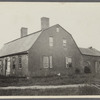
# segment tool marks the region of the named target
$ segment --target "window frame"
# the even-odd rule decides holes
[[[16,67],[16,57],[12,57],[12,66],[14,70]],[[15,66],[15,67],[14,68],[14,66]]]
[[[19,55],[18,58],[18,63],[19,69],[22,69],[22,55]]]
[[[52,43],[54,43],[53,36],[50,36],[49,39],[49,46],[52,47],[53,47],[54,44]]]
[[[0,65],[0,69],[3,70],[3,60],[0,60],[1,64]]]
[[[63,47],[66,47],[67,43],[67,41],[64,37],[63,39]]]
[[[53,57],[51,56],[44,56],[41,58],[43,58],[42,62],[43,64],[43,68],[51,68],[49,69],[53,68],[53,62],[52,64],[53,60],[52,61]],[[44,58],[47,58],[47,62],[45,62],[46,60],[44,62]],[[44,65],[47,65],[49,67],[44,67]]]
[[[43,56],[43,68],[49,68],[49,57],[48,56]],[[45,67],[44,65],[48,65],[48,67]],[[47,60],[47,62],[44,61]],[[46,59],[45,58],[46,58]],[[47,60],[48,59],[48,60]]]
[[[66,68],[71,68],[72,66],[72,58],[70,57],[65,57],[66,64]],[[70,59],[70,60],[69,61],[69,59]]]
[[[56,30],[57,33],[61,30],[57,27]]]

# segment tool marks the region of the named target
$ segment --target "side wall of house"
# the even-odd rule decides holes
[[[88,66],[91,71],[91,73],[96,73],[96,69],[98,73],[100,73],[100,57],[92,56],[87,55],[83,55],[83,65],[82,63],[83,68],[83,72],[84,72],[84,68],[86,65],[87,62],[88,64]],[[96,64],[97,61],[97,66]],[[96,67],[97,67],[98,68],[96,68]]]
[[[81,65],[82,61],[81,60],[81,56],[80,52],[73,39],[71,35],[58,25],[57,25],[55,26],[54,26],[42,32],[38,39],[37,40],[29,51],[29,71],[31,76],[36,76],[49,75],[61,73],[62,75],[69,74],[69,73],[72,74],[74,73],[76,68],[80,69],[81,71]],[[52,58],[53,68],[43,68],[43,56],[52,56]],[[70,68],[66,68],[66,62],[65,57],[68,57],[72,59],[72,67]],[[53,47],[50,47],[49,44],[49,37],[53,37]],[[63,47],[63,39],[66,39],[67,41],[66,47]],[[59,32],[56,31],[56,28],[59,28]]]
[[[15,56],[9,56],[3,58],[0,58],[0,59],[3,63],[2,66],[3,64],[2,69],[2,73],[1,71],[0,75],[6,75],[6,70],[7,68],[5,66],[5,61],[7,58],[8,57],[10,58],[10,72],[9,76],[14,76],[18,77],[16,76],[21,77],[28,76],[28,55],[21,55],[21,66],[23,67],[19,68],[19,58],[18,57],[20,56],[16,55],[13,55]],[[13,58],[15,58],[15,67],[13,64]]]

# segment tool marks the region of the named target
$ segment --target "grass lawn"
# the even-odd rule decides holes
[[[9,77],[0,77],[0,87],[9,86],[25,86],[40,85],[60,85],[75,84],[80,84],[89,83],[91,81],[91,77],[92,77],[94,76],[89,74],[87,75],[83,74],[85,75],[77,75],[63,76],[56,76],[42,77],[34,77],[29,79],[25,78],[21,78]]]
[[[80,84],[88,84],[86,83],[90,84],[94,82],[96,81],[94,80],[99,80],[100,78],[100,77],[96,77],[95,75],[87,74],[88,75],[84,74],[80,74],[78,75],[62,76],[57,76],[41,77],[34,77],[29,79],[25,78],[21,78],[9,77],[0,77],[0,87],[9,86],[24,86],[41,85],[59,85]],[[22,90],[20,89],[16,90],[18,89],[8,90],[0,90],[0,96],[6,96],[11,95],[16,96],[17,94],[17,96],[21,95],[21,96],[25,95],[28,96],[26,95],[32,96],[39,95],[43,96],[42,95],[46,96],[44,95],[54,95],[52,96],[56,95],[60,96],[61,95],[100,95],[100,90],[94,87],[86,86],[85,87],[81,87],[69,88],[64,88],[60,89],[62,88],[54,89],[26,89]],[[98,74],[97,76],[99,76]]]
[[[8,95],[15,96],[60,96],[64,95],[62,96],[73,95],[100,95],[100,90],[96,89],[98,88],[86,86],[84,87],[73,88],[69,88],[61,89],[62,88],[54,89],[27,89],[23,90],[19,89],[17,90],[18,89],[10,90],[0,90],[0,96],[10,96]]]

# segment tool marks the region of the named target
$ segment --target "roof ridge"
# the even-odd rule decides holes
[[[53,25],[43,30],[40,30],[29,34],[23,37],[15,39],[4,44],[5,45],[17,40],[21,39],[28,36],[35,34],[39,32],[44,31],[54,26],[59,25],[60,24],[57,24]]]

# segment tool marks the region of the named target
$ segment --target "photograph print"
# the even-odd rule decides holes
[[[78,3],[58,2],[54,3],[48,2],[0,2],[0,96],[65,96],[96,95],[100,96],[100,3]]]

